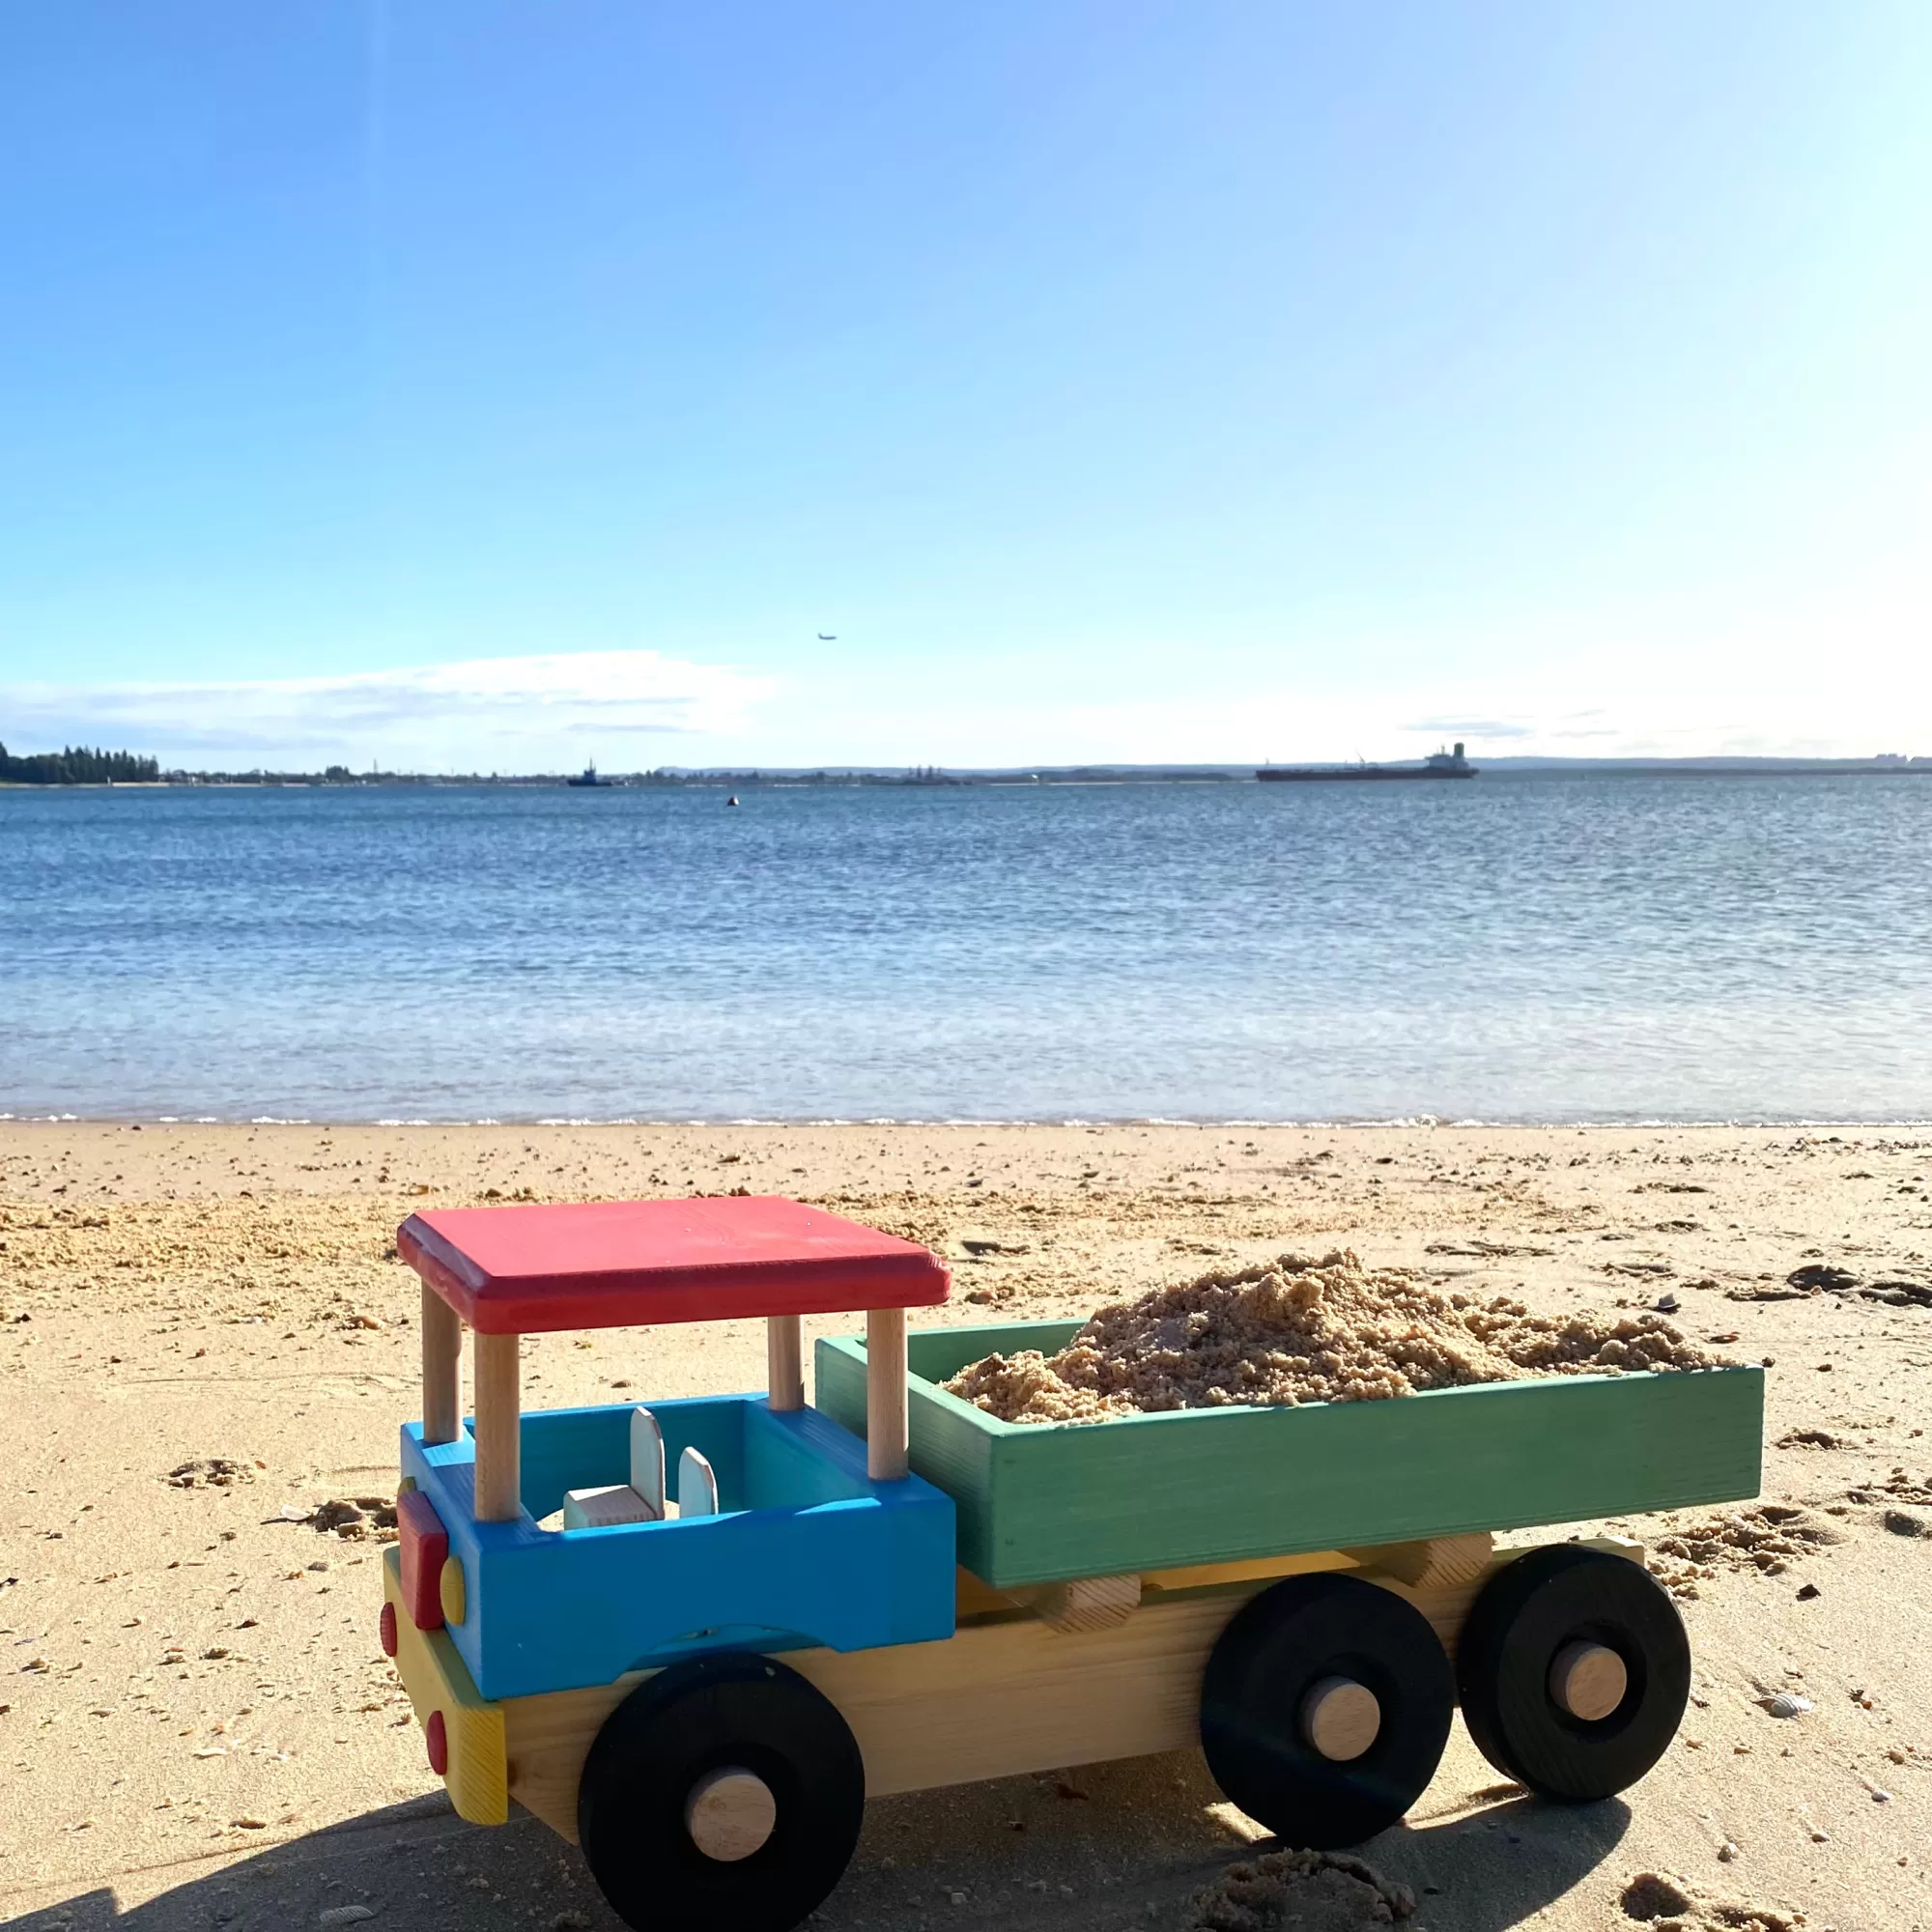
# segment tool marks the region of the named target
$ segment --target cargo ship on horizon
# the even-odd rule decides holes
[[[1465,758],[1463,741],[1457,741],[1452,750],[1439,751],[1416,764],[1370,764],[1365,761],[1350,766],[1315,767],[1267,765],[1256,771],[1257,781],[1402,781],[1472,779],[1480,770]]]

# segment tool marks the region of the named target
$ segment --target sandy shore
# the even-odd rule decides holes
[[[1771,1362],[1765,1498],[1800,1509],[1798,1551],[1767,1570],[1731,1545],[1701,1580],[1669,1556],[1699,1664],[1693,1708],[1668,1757],[1627,1800],[1570,1811],[1524,1800],[1457,1734],[1432,1791],[1364,1856],[1419,1894],[1413,1924],[1437,1932],[1630,1927],[1625,1888],[1647,1869],[1680,1874],[1693,1893],[1849,1932],[1932,1925],[1932,1311],[1909,1290],[1932,1282],[1932,1132],[1876,1131],[1044,1128],[319,1128],[0,1125],[0,1409],[9,1463],[0,1541],[0,1921],[46,1926],[311,1926],[326,1909],[362,1902],[398,1926],[612,1925],[573,1852],[528,1819],[488,1833],[453,1819],[375,1639],[377,1549],[286,1519],[328,1498],[393,1494],[396,1426],[416,1412],[415,1282],[389,1255],[394,1224],[415,1205],[728,1190],[791,1193],[931,1242],[956,1261],[952,1321],[1079,1311],[1227,1260],[1337,1245],[1557,1309],[1678,1297],[1687,1333]],[[1190,1754],[881,1802],[823,1927],[1166,1925],[1253,1837]],[[528,1399],[543,1405],[757,1386],[761,1332],[731,1325],[533,1342]],[[1843,1268],[1851,1292],[1791,1296],[1785,1278],[1810,1263]],[[171,1484],[169,1472],[220,1458],[233,1480]],[[1796,1690],[1815,1708],[1780,1721],[1759,1700]],[[1652,1543],[1682,1525],[1643,1519],[1618,1526]]]

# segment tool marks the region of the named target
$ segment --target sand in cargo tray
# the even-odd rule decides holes
[[[1319,1261],[1293,1253],[1240,1271],[1216,1271],[1098,1311],[1059,1353],[994,1354],[962,1369],[941,1386],[1002,1420],[1019,1423],[1096,1422],[1123,1414],[1236,1405],[1279,1406],[1391,1398],[1424,1390],[1553,1375],[1726,1367],[1656,1314],[1580,1313],[1559,1319],[1534,1316],[1519,1301],[1442,1293],[1400,1269],[1367,1270],[1352,1251],[1334,1251]]]

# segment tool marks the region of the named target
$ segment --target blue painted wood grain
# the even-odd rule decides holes
[[[456,1442],[424,1448],[415,1423],[402,1430],[401,1463],[436,1506],[466,1574],[466,1620],[448,1633],[482,1695],[493,1699],[608,1683],[627,1670],[718,1644],[773,1650],[814,1644],[844,1651],[949,1636],[954,1626],[954,1508],[949,1496],[917,1477],[878,1484],[866,1477],[864,1443],[812,1409],[773,1414],[763,1393],[647,1404],[662,1423],[669,1455],[695,1444],[720,1470],[722,1514],[701,1519],[551,1532],[537,1527],[533,1511],[557,1507],[564,1489],[627,1480],[629,1403],[605,1408],[533,1412],[523,1418],[524,1515],[514,1523],[477,1523],[473,1518],[473,1446],[467,1433]]]

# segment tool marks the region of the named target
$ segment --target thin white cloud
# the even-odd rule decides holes
[[[488,659],[325,678],[0,688],[0,740],[19,752],[82,741],[155,753],[170,767],[315,769],[329,763],[427,771],[561,772],[592,759],[619,773],[654,765],[1014,765],[1095,761],[1199,762],[1411,757],[1462,737],[1478,759],[1510,755],[1932,754],[1932,651],[1924,650],[1912,609],[1731,630],[1577,624],[1497,643],[1518,668],[1506,675],[1465,663],[1406,677],[1364,668],[1401,639],[1303,648],[1315,673],[1256,655],[1194,654],[1181,645],[1099,666],[1091,651],[980,656],[968,669],[954,656],[914,648],[854,664],[828,649],[778,677],[753,668],[701,664],[643,650],[577,652]]]
[[[1465,738],[1481,737],[1493,739],[1523,738],[1532,735],[1534,727],[1523,723],[1491,719],[1449,716],[1425,718],[1405,724],[1400,728],[1407,732],[1446,734]]]
[[[740,732],[770,687],[768,680],[737,668],[695,664],[641,649],[489,659],[327,677],[186,683],[146,682],[67,687],[44,684],[0,687],[0,739],[21,752],[70,742],[102,743],[155,753],[168,766],[314,768],[331,762],[425,770],[545,769],[604,753],[605,762],[621,767],[673,761],[679,740]]]

